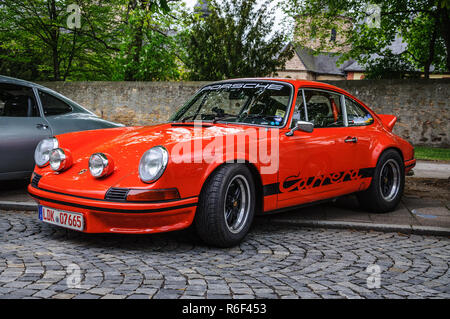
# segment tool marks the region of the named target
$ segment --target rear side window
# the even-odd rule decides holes
[[[0,84],[0,117],[38,117],[39,113],[35,99],[34,93],[31,88],[18,85],[8,84]]]
[[[45,116],[59,115],[68,113],[72,111],[72,107],[68,104],[50,94],[40,91],[39,92],[39,97],[40,97]]]
[[[353,100],[346,97],[346,106],[348,122],[348,126],[361,126],[373,124],[374,120],[373,118],[367,110],[358,103]]]

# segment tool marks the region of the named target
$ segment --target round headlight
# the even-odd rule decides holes
[[[41,141],[40,141],[35,150],[34,156],[35,162],[39,167],[43,167],[47,165],[49,161],[50,157],[50,154],[52,150],[58,148],[58,140],[55,138],[51,138],[49,139],[45,139]]]
[[[168,152],[164,147],[160,146],[156,146],[145,152],[142,157],[139,164],[139,173],[140,179],[144,182],[148,183],[153,182],[160,178],[164,172],[168,162]]]
[[[92,155],[91,156],[89,160],[89,169],[92,176],[98,178],[103,177],[110,174],[113,170],[113,163],[111,158],[108,158],[108,156],[102,153],[96,153]]]
[[[51,151],[50,156],[49,163],[50,161],[50,166],[52,170],[60,172],[70,167],[72,163],[70,153],[60,148],[58,148]]]

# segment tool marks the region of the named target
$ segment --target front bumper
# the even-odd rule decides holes
[[[36,200],[39,205],[62,210],[81,213],[84,217],[85,225],[83,232],[90,233],[130,233],[139,234],[165,232],[187,228],[192,223],[195,213],[198,200],[198,197],[191,197],[183,199],[170,201],[140,204],[142,203],[134,203],[112,202],[104,200],[80,197],[62,193],[49,191],[39,188],[34,187],[30,184],[28,187],[29,194]]]

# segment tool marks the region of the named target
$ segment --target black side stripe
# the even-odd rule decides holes
[[[308,188],[314,188],[329,185],[333,183],[329,177],[322,176],[313,177],[305,178],[306,183],[305,183]],[[283,192],[280,189],[280,182],[276,183],[268,184],[263,186],[263,190],[264,196],[269,196],[279,194]],[[373,177],[374,172],[376,168],[364,168],[359,170],[355,177],[360,178],[368,178]],[[340,182],[345,182],[353,180],[352,175],[347,172],[341,172],[337,174],[334,174],[343,178]],[[301,180],[299,177],[298,179],[286,180],[282,183],[284,188],[290,188]],[[288,191],[290,192],[299,191],[298,186]]]
[[[140,210],[121,209],[115,208],[107,208],[91,206],[84,205],[46,198],[42,197],[29,193],[33,197],[40,200],[68,206],[96,211],[99,211],[115,213],[154,213],[173,210],[191,207],[196,207],[197,203],[186,204],[182,205],[167,207],[154,209]]]

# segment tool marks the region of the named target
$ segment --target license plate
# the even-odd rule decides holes
[[[39,219],[44,222],[55,225],[75,230],[82,231],[84,228],[84,219],[82,214],[80,213],[71,212],[59,210],[42,206],[39,206]]]

